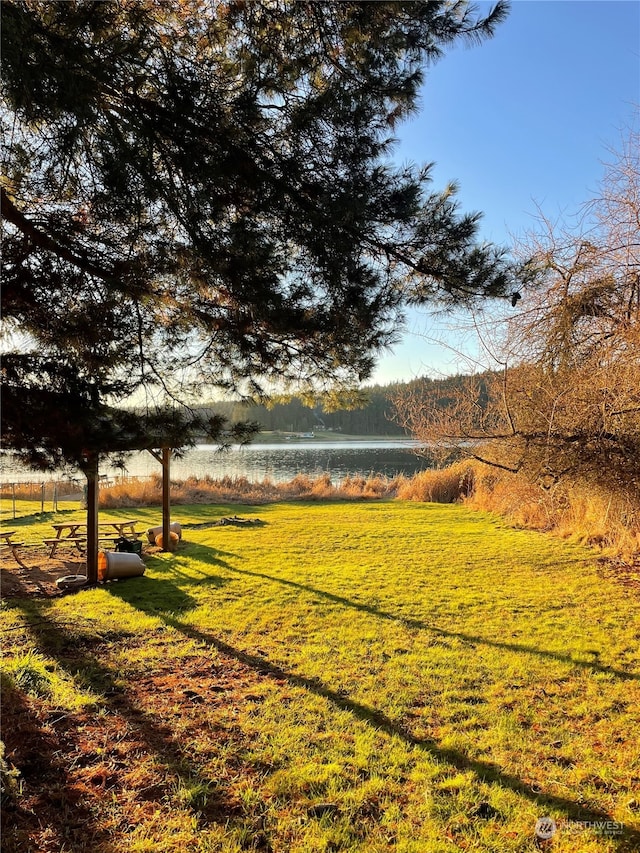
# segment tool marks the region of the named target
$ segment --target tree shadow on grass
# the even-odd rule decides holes
[[[97,848],[118,853],[117,848],[108,846],[109,833],[95,824],[87,796],[87,787],[77,780],[70,784],[65,778],[65,770],[61,755],[61,745],[59,735],[39,717],[10,678],[2,678],[2,718],[6,760],[20,770],[16,782],[17,790],[12,796],[3,795],[2,820],[2,853],[21,853],[35,848],[32,841],[45,824],[48,830],[46,845],[40,850],[63,850],[69,845],[75,850]]]
[[[260,675],[267,675],[296,687],[302,688],[326,699],[340,709],[348,711],[356,718],[393,737],[398,737],[408,745],[420,749],[435,759],[446,762],[461,772],[471,771],[481,780],[506,788],[538,805],[542,813],[547,807],[561,810],[570,820],[595,822],[611,821],[613,817],[599,809],[593,809],[573,800],[548,793],[538,793],[518,777],[504,772],[498,765],[488,761],[472,758],[463,751],[442,747],[434,740],[417,737],[378,709],[356,702],[327,686],[320,680],[287,670],[271,662],[262,655],[256,655],[237,649],[210,632],[198,629],[183,621],[165,607],[164,612],[159,612],[145,595],[136,605],[145,612],[160,616],[167,624],[190,638],[206,645],[254,670]],[[397,618],[366,605],[359,605],[346,599],[289,581],[284,581],[254,572],[234,569],[241,572],[298,587],[326,597],[341,604],[347,604],[385,618]],[[635,851],[640,843],[640,832],[627,828],[621,840],[622,850]],[[480,642],[484,641],[457,634],[447,634]],[[119,596],[123,590],[115,587],[112,592]],[[431,628],[416,621],[414,627]],[[536,650],[515,648],[515,650],[531,652]],[[508,643],[500,647],[512,648]]]
[[[459,639],[472,645],[484,645],[512,652],[528,654],[547,659],[551,659],[596,672],[601,672],[625,680],[640,680],[640,675],[613,668],[594,661],[579,661],[567,655],[522,644],[490,640],[477,635],[441,629],[419,619],[409,618],[383,610],[372,605],[355,601],[320,589],[283,578],[236,567],[228,564],[223,564],[226,569],[235,573],[263,579],[267,581],[296,589],[320,597],[337,604],[415,629],[428,631],[439,636],[455,639]]]
[[[182,587],[209,585],[218,589],[228,583],[227,579],[217,576],[208,575],[204,580],[190,578],[182,579],[177,583],[165,578],[154,578],[147,575],[143,577],[107,583],[101,588],[137,609],[141,610],[150,615],[160,615],[164,613],[183,614],[198,607],[200,603]]]
[[[100,713],[96,710],[49,714],[49,720],[29,711],[24,695],[15,690],[2,698],[23,719],[32,719],[31,740],[39,756],[37,767],[40,775],[29,776],[30,795],[48,806],[45,814],[35,815],[33,826],[18,827],[15,847],[7,847],[7,853],[18,853],[30,847],[24,845],[25,837],[42,839],[38,832],[61,839],[60,846],[39,848],[56,852],[78,834],[73,850],[86,851],[96,848],[105,853],[119,853],[123,844],[112,841],[113,833],[102,826],[101,801],[106,805],[118,799],[123,781],[117,774],[111,779],[105,767],[105,761],[123,764],[127,773],[136,771],[140,753],[146,753],[160,770],[152,792],[141,794],[143,800],[161,801],[182,785],[185,790],[199,788],[207,792],[205,802],[199,802],[196,814],[199,821],[226,822],[237,808],[224,785],[203,775],[195,764],[186,757],[184,739],[176,736],[170,721],[140,706],[139,682],[152,679],[155,673],[147,671],[135,684],[124,683],[120,673],[100,659],[101,649],[126,634],[126,630],[97,632],[93,635],[78,629],[82,621],[68,627],[58,624],[48,616],[48,609],[44,601],[14,601],[13,608],[21,611],[33,635],[33,644],[39,653],[53,660],[79,684],[97,694]],[[172,615],[193,609],[194,599],[168,582],[145,579],[144,588],[136,590],[136,578],[124,584],[118,584],[120,598],[152,616],[159,614],[167,626],[176,617]],[[182,670],[168,659],[162,672],[174,685],[170,704],[190,701],[181,688]],[[86,781],[82,794],[82,809],[78,807],[74,770],[79,766]],[[16,753],[13,761],[21,772],[25,773],[24,756]],[[94,741],[94,750],[79,745],[80,737],[90,744]],[[113,755],[97,747],[107,743],[114,749]],[[131,745],[131,752],[124,749],[122,731],[126,732],[124,742]],[[10,733],[6,740],[9,751],[14,748]],[[221,729],[217,737],[223,742],[228,734]],[[179,655],[179,643],[173,647],[173,655]],[[55,787],[49,788],[50,780],[55,778]],[[73,811],[73,822],[69,824],[69,813]],[[124,801],[132,799],[130,789]],[[25,780],[30,771],[27,761]]]
[[[173,559],[160,558],[155,556],[147,556],[145,560],[146,566],[155,573],[172,580],[179,578],[183,585],[209,585],[220,586],[230,580],[217,575],[212,575],[211,572],[194,569],[193,562],[199,560],[213,566],[228,570],[232,567],[221,556],[240,557],[236,554],[231,552],[225,552],[195,543],[188,543],[188,555],[183,553],[181,549],[173,555]],[[182,570],[182,560],[186,557],[190,566],[188,571]],[[194,578],[194,571],[198,573],[200,577]]]
[[[166,622],[190,638],[216,649],[220,653],[253,669],[262,676],[266,675],[297,688],[301,688],[326,699],[339,709],[350,712],[355,718],[390,736],[399,738],[408,745],[419,749],[437,760],[446,762],[461,772],[472,771],[479,780],[500,786],[528,799],[539,807],[541,815],[547,808],[560,809],[569,820],[596,822],[611,821],[613,817],[599,809],[590,808],[568,798],[535,791],[517,776],[503,772],[499,766],[491,762],[472,758],[462,751],[439,746],[435,740],[416,737],[378,709],[356,702],[324,685],[320,679],[308,677],[285,669],[271,662],[263,656],[255,655],[235,648],[210,632],[199,630],[170,615],[165,615]],[[620,850],[632,853],[640,848],[640,832],[627,827],[620,838]]]
[[[49,511],[45,510],[45,512],[35,511],[27,515],[22,515],[15,518],[4,518],[2,521],[3,528],[14,527],[19,528],[31,526],[35,522],[45,522],[50,521],[59,515],[69,514],[73,512],[77,512],[77,510],[69,510]]]

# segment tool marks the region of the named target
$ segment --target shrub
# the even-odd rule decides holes
[[[546,531],[587,545],[600,547],[610,556],[616,555],[628,559],[636,559],[640,551],[640,503],[623,490],[616,493],[588,482],[561,482],[548,489],[527,480],[523,475],[500,471],[475,464],[475,488],[466,500],[467,505],[475,509],[496,512],[514,524],[528,528]]]

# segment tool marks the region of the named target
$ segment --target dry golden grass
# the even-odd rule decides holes
[[[4,501],[17,500],[35,500],[42,499],[48,502],[58,498],[64,498],[82,491],[82,487],[78,481],[56,480],[41,482],[0,483],[0,500]]]
[[[615,494],[588,483],[557,484],[554,488],[546,490],[518,475],[497,471],[478,464],[475,468],[474,490],[467,499],[467,505],[476,509],[498,513],[512,523],[521,527],[545,531],[584,544],[601,548],[607,555],[633,559],[640,553],[640,505],[627,494]]]
[[[289,482],[277,483],[268,478],[253,483],[244,477],[224,477],[220,479],[190,477],[183,481],[171,481],[171,503],[176,504],[229,503],[260,504],[285,501],[376,499],[396,497],[398,478],[390,479],[380,475],[365,477],[351,476],[334,483],[328,473],[313,477],[300,473]],[[118,508],[128,506],[141,506],[160,503],[162,484],[159,475],[146,479],[130,479],[100,490],[100,506],[104,508]]]
[[[467,462],[461,462],[444,469],[432,469],[420,472],[411,478],[403,478],[398,487],[396,497],[401,500],[423,501],[441,503],[454,503],[468,496],[473,491],[474,475],[474,467]]]

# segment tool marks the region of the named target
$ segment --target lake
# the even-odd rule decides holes
[[[173,479],[185,479],[190,476],[220,478],[225,476],[244,477],[253,482],[268,478],[276,482],[288,481],[298,474],[315,475],[328,472],[335,481],[350,475],[382,474],[390,478],[398,474],[411,475],[430,466],[427,460],[417,457],[412,451],[416,443],[408,440],[316,441],[303,439],[295,441],[269,444],[260,443],[219,451],[217,446],[202,444],[186,452],[182,458],[173,458],[170,472]],[[40,482],[44,480],[67,479],[66,475],[44,474],[27,469],[3,458],[1,478],[2,482]],[[148,452],[134,453],[129,457],[125,474],[129,476],[148,476],[161,473],[161,466]],[[99,473],[115,477],[123,473],[104,464]]]

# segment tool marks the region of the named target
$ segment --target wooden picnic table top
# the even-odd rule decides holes
[[[103,522],[99,522],[99,526],[132,526],[137,523],[137,519],[131,519],[127,520],[118,520]],[[54,529],[70,527],[77,527],[86,526],[86,522],[83,521],[79,522],[67,522],[51,524]]]
[[[126,532],[129,535],[137,536],[141,535],[141,531],[135,531],[134,527],[137,521],[129,519],[130,520],[118,520],[106,522],[99,522],[98,528],[112,528],[121,535]],[[86,522],[67,522],[61,523],[51,524],[59,538],[64,531],[69,530],[69,536],[73,536],[77,531],[83,528],[86,529],[87,525]]]

